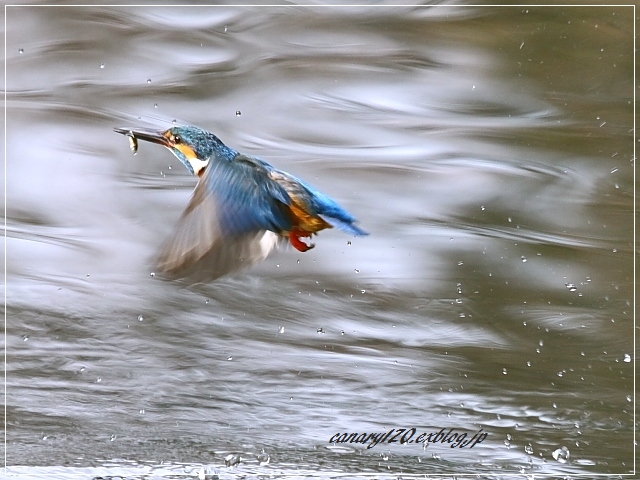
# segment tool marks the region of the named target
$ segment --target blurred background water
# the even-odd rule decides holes
[[[128,478],[205,478],[280,474],[338,476],[345,473],[416,474],[626,474],[634,469],[633,98],[633,9],[629,7],[438,7],[44,7],[8,7],[6,20],[7,420],[6,460],[9,474],[53,478],[91,478],[116,474]],[[210,129],[231,147],[260,157],[318,187],[352,212],[371,236],[353,239],[333,230],[322,232],[313,251],[281,250],[259,266],[210,284],[187,287],[152,276],[151,257],[186,205],[196,180],[163,148],[143,143],[136,157],[112,126],[171,126],[173,121]],[[414,445],[330,445],[327,440],[336,432],[377,432],[410,427],[427,432],[444,428],[488,432],[487,440],[472,449]]]

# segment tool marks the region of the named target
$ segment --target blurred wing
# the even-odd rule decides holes
[[[173,232],[160,248],[157,261],[158,267],[161,272],[179,276],[191,276],[211,280],[237,269],[247,266],[264,259],[277,244],[278,236],[274,233],[289,229],[291,225],[286,206],[291,201],[284,189],[268,177],[264,168],[247,157],[238,154],[235,161],[212,161],[201,178],[186,209],[179,220]]]

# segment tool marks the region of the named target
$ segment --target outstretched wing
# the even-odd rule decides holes
[[[279,237],[275,234],[292,228],[287,206],[292,202],[286,191],[268,176],[266,168],[245,155],[238,154],[233,161],[223,160],[212,160],[197,185],[190,201],[169,238],[162,245],[156,261],[161,272],[182,276],[186,275],[193,276],[193,267],[198,261],[198,270],[207,275],[196,275],[211,280],[237,269],[264,259],[275,246]]]

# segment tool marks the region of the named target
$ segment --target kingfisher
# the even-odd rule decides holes
[[[160,272],[175,276],[193,276],[194,268],[198,277],[212,280],[262,260],[280,243],[289,242],[297,251],[306,252],[316,245],[302,241],[323,230],[335,227],[354,236],[368,235],[365,231],[355,225],[356,220],[334,200],[292,175],[275,168],[260,158],[240,153],[224,144],[216,135],[194,126],[175,126],[166,130],[115,128],[114,131],[128,137],[133,154],[137,153],[138,139],[162,145],[171,151],[191,173],[199,179],[191,198],[173,231],[160,248],[156,262]]]

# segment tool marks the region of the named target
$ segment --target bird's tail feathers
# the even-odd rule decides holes
[[[352,223],[333,217],[326,215],[320,215],[320,217],[328,223],[344,232],[351,234],[355,236],[365,236],[369,234]]]

